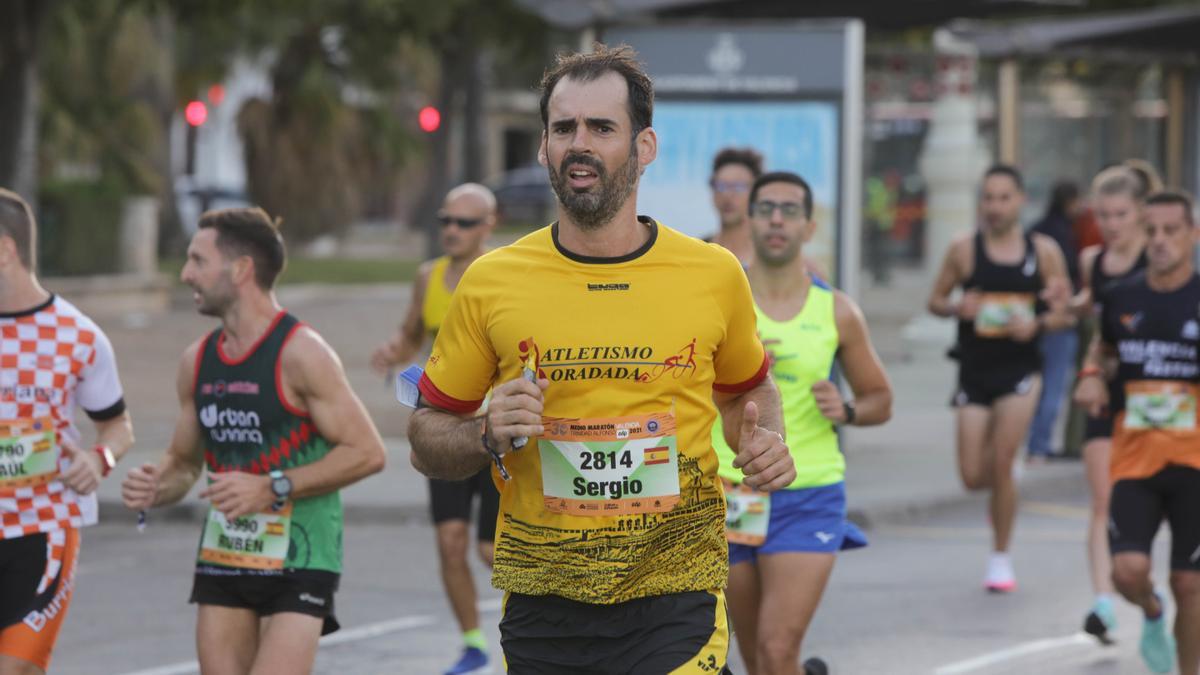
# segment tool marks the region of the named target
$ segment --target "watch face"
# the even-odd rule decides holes
[[[272,492],[277,496],[283,497],[289,495],[291,488],[291,480],[285,476],[272,479]]]

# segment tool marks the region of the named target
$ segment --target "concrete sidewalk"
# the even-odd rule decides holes
[[[954,364],[943,356],[951,330],[947,324],[945,341],[905,342],[903,328],[922,309],[926,292],[917,275],[898,272],[891,287],[864,291],[861,303],[896,393],[893,420],[882,427],[849,429],[845,437],[851,517],[865,525],[902,520],[972,500],[983,503],[984,495],[968,495],[959,484],[954,457],[952,410],[947,405],[955,377]],[[370,350],[388,336],[402,316],[410,294],[408,286],[328,287],[290,287],[281,290],[282,303],[317,329],[340,354],[351,381],[387,441],[389,461],[386,471],[346,490],[343,495],[348,522],[428,521],[426,480],[409,465],[409,447],[403,433],[408,413],[392,400],[391,392],[367,366]],[[178,407],[173,382],[182,349],[215,324],[192,311],[189,294],[179,293],[171,313],[157,316],[96,317],[114,342],[138,436],[137,446],[100,490],[101,516],[110,522],[136,520],[120,504],[119,479],[130,465],[157,459],[167,445]],[[1046,490],[1068,481],[1083,481],[1082,468],[1076,461],[1027,467],[1022,478],[1023,489]],[[202,517],[206,505],[193,494],[180,505],[151,512],[149,522]]]

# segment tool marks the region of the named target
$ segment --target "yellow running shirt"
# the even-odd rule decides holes
[[[718,246],[692,239],[642,216],[651,237],[641,249],[620,258],[588,258],[560,248],[555,225],[542,229],[474,261],[459,283],[420,384],[423,397],[433,406],[463,414],[476,410],[491,386],[520,377],[526,365],[550,381],[543,415],[546,434],[504,458],[512,479],[502,485],[493,584],[507,591],[605,604],[670,593],[724,588],[727,577],[727,548],[724,536],[725,509],[710,432],[716,414],[712,390],[738,393],[754,387],[767,376],[766,354],[757,337],[753,304],[746,276],[732,254]]]
[[[423,298],[422,309],[422,318],[426,332],[431,336],[436,336],[448,310],[453,291],[446,286],[445,277],[450,261],[449,256],[443,256],[434,260]]]

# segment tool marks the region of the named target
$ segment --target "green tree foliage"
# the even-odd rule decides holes
[[[60,232],[70,232],[69,215],[85,212],[69,204],[75,195],[105,194],[104,204],[128,194],[156,194],[162,202],[165,222],[175,219],[170,131],[185,103],[223,79],[240,58],[267,67],[272,93],[246,103],[236,117],[244,143],[250,198],[284,219],[287,235],[298,242],[325,233],[339,233],[369,210],[391,216],[401,168],[424,160],[430,189],[438,200],[447,180],[450,147],[443,132],[428,137],[416,131],[416,108],[435,102],[443,111],[444,126],[466,129],[464,151],[468,179],[482,164],[482,90],[491,82],[535,81],[545,54],[545,28],[540,20],[518,8],[515,0],[68,0],[37,4],[40,30],[26,33],[41,35],[40,175],[47,183],[45,202],[53,203]],[[164,229],[164,238],[179,246],[179,228]],[[504,70],[484,72],[490,62]]]

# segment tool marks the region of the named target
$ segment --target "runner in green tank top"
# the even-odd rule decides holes
[[[738,486],[739,475],[730,444],[737,439],[715,424],[713,438],[727,492],[727,537],[730,543],[729,607],[747,673],[797,673],[801,643],[831,573],[836,550],[865,546],[865,538],[846,518],[844,484],[845,461],[839,445],[837,425],[877,425],[889,420],[892,398],[890,383],[871,344],[864,317],[855,302],[808,272],[802,250],[814,232],[812,191],[806,182],[795,173],[775,172],[758,177],[750,192],[751,229],[757,260],[747,271],[755,301],[759,333],[771,359],[771,372],[782,398],[787,443],[794,460],[797,477],[787,488],[768,495]],[[836,359],[856,398],[847,402],[830,378]],[[817,657],[803,663],[806,674],[825,673],[826,664]]]
[[[342,510],[338,490],[384,468],[384,445],[362,404],[351,390],[336,354],[317,333],[280,308],[272,288],[285,263],[284,245],[275,223],[259,208],[207,212],[201,218],[180,278],[192,288],[199,313],[221,318],[221,327],[192,344],[184,353],[176,375],[181,410],[170,446],[161,462],[132,470],[123,484],[123,502],[136,511],[180,501],[208,466],[207,484],[199,496],[212,502],[200,539],[191,601],[199,605],[196,638],[202,672],[254,672],[267,665],[280,672],[310,672],[320,636],[337,629],[333,603],[342,565]]]

